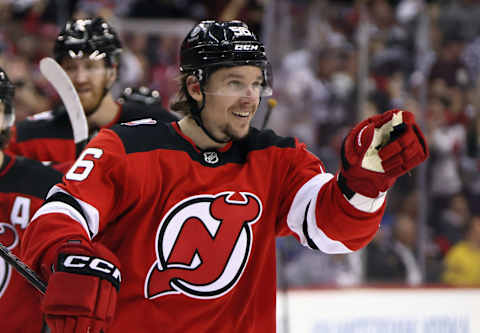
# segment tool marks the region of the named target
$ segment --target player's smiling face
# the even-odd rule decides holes
[[[104,89],[110,85],[113,73],[113,69],[106,67],[104,60],[93,60],[86,58],[73,59],[69,58],[65,58],[61,64],[66,73],[67,73],[76,89],[84,109],[87,116],[93,112],[103,96]]]
[[[254,116],[259,104],[263,78],[261,68],[254,66],[235,66],[237,67],[222,68],[214,72],[209,78],[204,88],[205,96],[205,105],[201,114],[204,125],[211,134],[217,139],[221,141],[237,140],[245,137],[248,133],[251,121]]]

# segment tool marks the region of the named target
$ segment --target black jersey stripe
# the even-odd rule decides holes
[[[309,209],[311,202],[310,200],[305,210],[304,218],[303,223],[303,232],[306,239],[309,247],[315,250],[319,250],[319,249],[310,236],[308,232],[308,220],[307,218]]]
[[[245,139],[234,142],[230,148],[226,152],[215,151],[219,158],[218,163],[210,164],[205,161],[204,153],[212,152],[212,150],[203,151],[199,153],[190,143],[177,133],[171,124],[161,123],[153,124],[131,126],[119,125],[112,127],[122,141],[127,154],[157,150],[169,150],[184,151],[189,155],[191,159],[209,167],[216,167],[231,163],[242,164],[246,162],[248,154],[254,151],[266,149],[271,147],[286,148],[291,148],[295,147],[295,142],[294,138],[277,136],[272,130],[265,130],[261,131],[252,127],[249,134]]]
[[[44,205],[45,205],[50,202],[62,202],[68,205],[77,211],[85,220],[86,221],[88,221],[87,217],[85,213],[80,204],[75,198],[68,194],[63,192],[56,192],[47,199],[43,204]],[[94,234],[92,230],[90,230],[90,227],[87,222],[87,226],[89,227],[89,233],[91,238],[92,238]]]
[[[22,157],[16,157],[16,160],[14,164],[1,179],[0,186],[0,192],[5,193],[22,193],[44,199],[51,187],[57,183],[61,182],[62,174],[58,171],[52,168],[44,166],[41,162]]]
[[[17,142],[23,142],[35,139],[73,139],[73,134],[69,118],[63,105],[59,105],[51,111],[49,114],[45,113],[45,119],[38,115],[32,119],[26,119],[20,122],[16,126],[17,138]],[[146,118],[152,118],[162,122],[167,122],[176,121],[177,119],[173,114],[165,110],[159,105],[153,105],[149,106],[138,103],[132,103],[128,102],[121,105],[121,111],[120,116],[117,122],[120,123]]]
[[[22,142],[35,139],[73,139],[73,134],[67,113],[62,109],[51,111],[51,118],[41,119],[42,118],[26,119],[20,122],[16,126],[16,142]]]

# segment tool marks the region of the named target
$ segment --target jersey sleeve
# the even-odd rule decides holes
[[[290,166],[286,177],[287,181],[283,190],[284,195],[279,224],[277,228],[278,234],[283,235],[293,234],[304,246],[328,253],[348,253],[359,249],[367,244],[373,237],[377,231],[385,208],[385,192],[377,198],[372,199],[355,194],[350,200],[340,190],[337,180],[337,176],[327,172],[319,159],[307,150],[304,144],[297,142],[297,147],[294,154],[290,154]]]
[[[76,239],[91,241],[104,229],[109,222],[115,220],[115,217],[122,213],[123,207],[130,205],[125,201],[126,193],[131,193],[128,189],[128,173],[125,169],[125,162],[126,154],[122,143],[118,136],[111,130],[102,130],[87,146],[73,165],[63,178],[63,182],[53,187],[48,194],[45,204],[36,212],[29,227],[24,236],[24,260],[38,270],[39,260],[46,250],[63,239]]]

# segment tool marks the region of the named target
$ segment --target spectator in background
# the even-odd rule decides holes
[[[168,0],[159,1],[143,0],[137,0],[132,2],[126,16],[134,18],[176,18],[181,19],[190,18],[197,19],[204,18],[206,15],[205,5],[201,1],[187,0],[182,1]]]
[[[473,114],[470,117],[470,121],[466,126],[466,148],[465,152],[461,157],[460,172],[461,170],[462,179],[465,185],[465,191],[469,202],[470,208],[473,214],[480,214],[480,119],[479,96],[475,96],[476,99],[471,110]],[[476,92],[478,95],[478,89],[480,88],[480,84],[477,83]]]
[[[392,225],[379,233],[372,243],[367,246],[366,253],[366,277],[369,282],[392,283],[405,283],[409,285],[419,285],[422,281],[422,275],[417,261],[415,256],[416,248],[416,223],[409,215],[399,214],[394,219]],[[391,237],[388,237],[388,228],[391,228]]]
[[[474,215],[470,220],[465,229],[465,238],[450,249],[444,261],[445,269],[442,279],[444,283],[457,286],[480,286],[480,216]]]
[[[438,18],[438,25],[443,29],[449,31],[455,31],[465,39],[471,39],[476,37],[480,28],[480,22],[478,18],[480,14],[480,6],[478,6],[478,1],[474,0],[445,0],[447,1],[442,1],[443,5],[442,9]]]
[[[31,64],[28,59],[21,56],[8,57],[8,66],[11,80],[16,87],[16,92],[14,102],[16,109],[17,121],[22,121],[27,117],[50,108],[50,102],[33,79],[31,72]]]
[[[363,270],[361,259],[361,252],[357,252],[349,254],[344,254],[328,255],[324,253],[316,251],[311,251],[302,247],[293,237],[287,237],[278,240],[279,266],[277,268],[279,276],[279,280],[284,282],[284,287],[316,286],[320,285],[339,286],[351,286],[360,284],[362,282]]]
[[[225,2],[224,6],[220,8],[221,8],[219,12],[214,12],[220,7],[218,7],[209,13],[210,15],[214,15],[220,20],[228,21],[229,20],[241,20],[247,23],[252,30],[256,35],[261,36],[261,32],[263,19],[263,13],[264,1],[260,0],[230,0]]]
[[[449,100],[441,96],[434,95],[430,97],[428,106],[429,118],[427,135],[432,154],[430,161],[430,168],[432,203],[432,207],[446,207],[449,201],[452,196],[461,192],[463,188],[463,185],[459,170],[459,159],[466,146],[466,133],[465,128],[462,124],[452,121],[452,115],[449,111]],[[433,226],[438,218],[439,209],[433,209],[430,221]]]
[[[285,103],[297,111],[290,116],[289,127],[290,134],[297,136],[315,148],[327,145],[335,134],[338,129],[353,122],[352,115],[348,113],[349,98],[353,92],[353,85],[350,77],[346,73],[342,84],[336,75],[342,72],[346,63],[342,61],[342,57],[346,57],[348,52],[342,47],[325,45],[316,50],[310,51],[306,49],[295,51],[286,56],[282,65],[282,73],[287,79],[283,81],[282,93]]]
[[[467,65],[463,61],[462,56],[465,46],[465,41],[463,37],[456,32],[449,32],[444,35],[443,41],[440,47],[439,54],[430,71],[429,81],[432,83],[437,80],[443,80],[449,88],[456,87],[463,87],[469,84],[470,79]]]
[[[445,255],[451,247],[464,238],[465,228],[471,218],[470,210],[467,199],[463,193],[458,193],[451,197],[446,208],[436,207],[433,208],[440,211],[439,218],[434,225],[437,232],[435,240],[441,250],[442,254]]]

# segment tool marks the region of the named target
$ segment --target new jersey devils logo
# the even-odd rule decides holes
[[[243,273],[250,255],[252,244],[252,230],[251,225],[258,221],[262,212],[262,205],[258,197],[250,193],[224,192],[216,195],[203,195],[190,197],[178,203],[164,217],[157,231],[156,242],[156,249],[157,261],[153,263],[145,281],[145,297],[151,299],[162,296],[181,293],[196,298],[215,298],[223,295],[233,288]]]
[[[0,223],[0,243],[1,243],[10,250],[14,249],[17,245],[19,241],[19,237],[16,230],[12,225],[5,223]],[[0,298],[6,290],[11,274],[11,268],[3,258],[0,258]]]

